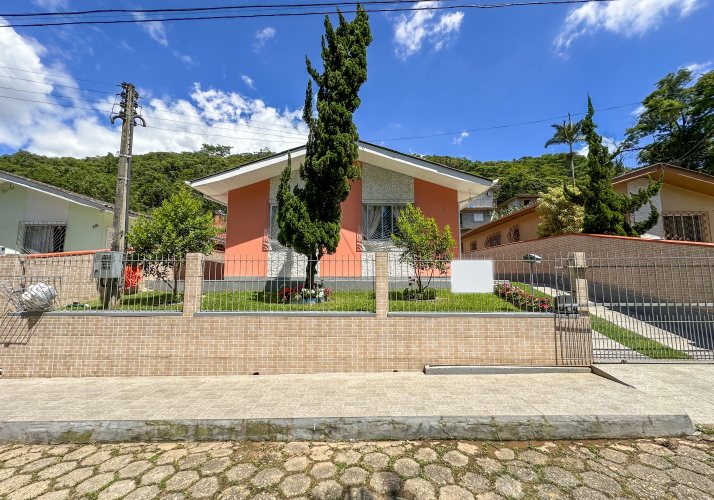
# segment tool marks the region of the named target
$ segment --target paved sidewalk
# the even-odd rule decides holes
[[[569,373],[514,375],[425,375],[421,373],[384,373],[259,376],[14,379],[0,380],[0,439],[21,439],[32,442],[55,441],[68,432],[90,436],[92,440],[120,440],[132,437],[184,432],[188,438],[197,431],[216,438],[268,437],[310,439],[401,439],[454,437],[476,439],[515,439],[589,437],[607,438],[676,435],[694,431],[692,423],[678,404],[589,373]]]
[[[686,500],[711,500],[714,490],[714,442],[695,437],[690,439],[620,441],[500,443],[496,442],[439,441],[330,443],[318,442],[266,443],[251,442],[117,443],[98,445],[0,445],[0,498],[7,500],[302,500],[507,500],[535,499],[544,500],[673,499]]]

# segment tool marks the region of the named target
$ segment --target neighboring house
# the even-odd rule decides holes
[[[219,231],[213,239],[215,243],[215,251],[221,252],[225,252],[226,235],[226,231],[227,217],[225,211],[214,211],[214,217],[213,226],[219,230]]]
[[[461,210],[460,218],[461,234],[487,223],[491,220],[493,213],[496,208],[496,201],[497,193],[501,186],[496,184],[482,195],[476,197],[468,202],[465,207]]]
[[[0,171],[0,254],[21,253],[47,253],[105,249],[110,247],[112,237],[113,213],[114,208],[112,204],[17,175]],[[131,211],[130,224],[140,215]]]
[[[536,203],[540,196],[541,195],[535,194],[518,194],[502,202],[497,205],[497,210],[500,211],[507,209],[511,211],[520,209]]]
[[[714,176],[666,164],[659,164],[633,170],[613,179],[613,190],[620,193],[634,193],[647,186],[649,176],[656,181],[664,173],[664,182],[661,190],[651,201],[660,214],[660,220],[643,238],[701,242],[711,242],[714,234]],[[537,224],[541,221],[537,209],[537,203],[532,202],[522,209],[462,234],[462,250],[468,252],[518,241],[529,241],[537,238]],[[647,218],[650,211],[649,203],[629,217],[631,223]]]
[[[493,184],[490,180],[359,140],[359,164],[362,170],[362,178],[353,183],[348,198],[342,205],[343,213],[341,239],[333,259],[370,260],[375,252],[396,250],[390,238],[396,229],[396,219],[408,203],[414,204],[428,217],[433,217],[440,229],[448,224],[457,245],[454,249],[458,256],[460,210],[472,200],[489,190]],[[284,273],[280,265],[292,253],[277,242],[277,195],[281,173],[286,166],[289,152],[292,158],[292,187],[300,182],[298,170],[306,155],[303,146],[187,183],[210,199],[227,205],[226,261],[233,259],[264,259],[271,263],[267,269],[259,269],[258,274],[274,276]],[[298,277],[304,273],[304,266],[296,266],[295,272]]]

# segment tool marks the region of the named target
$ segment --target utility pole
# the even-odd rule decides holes
[[[113,235],[111,250],[124,253],[126,249],[126,235],[128,231],[129,211],[129,198],[133,136],[133,128],[137,125],[136,120],[140,120],[142,125],[146,127],[145,121],[137,112],[139,96],[136,92],[134,84],[122,83],[121,101],[120,105],[121,110],[118,114],[110,116],[112,125],[117,118],[122,119],[122,128],[121,143],[118,162],[118,172],[113,223]]]

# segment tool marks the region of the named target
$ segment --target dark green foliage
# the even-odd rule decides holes
[[[638,236],[655,225],[659,218],[659,214],[650,201],[650,215],[647,220],[639,222],[630,227],[626,220],[626,215],[634,212],[649,202],[650,198],[658,193],[662,185],[664,175],[656,182],[649,180],[648,187],[631,196],[615,193],[612,187],[612,179],[615,173],[614,157],[618,155],[619,151],[612,154],[602,142],[602,138],[596,131],[596,126],[593,122],[594,108],[588,95],[588,112],[583,121],[582,129],[589,148],[587,160],[589,177],[588,182],[580,185],[580,194],[564,186],[564,195],[567,200],[584,207],[585,213],[582,232],[592,234],[608,234],[624,236]]]
[[[558,154],[548,154],[537,157],[528,156],[510,161],[472,161],[466,158],[457,158],[445,156],[431,155],[420,156],[421,158],[487,178],[492,179],[499,179],[500,190],[496,198],[499,203],[518,194],[545,193],[549,187],[559,187],[571,179],[570,163],[567,152]],[[587,179],[586,167],[587,160],[581,156],[574,156],[574,168],[577,182]]]
[[[638,162],[645,165],[660,163],[668,163],[690,169],[703,171],[714,175],[714,70],[704,74],[692,86],[693,74],[685,68],[664,77],[656,84],[657,89],[643,100],[644,112],[639,115],[636,125],[627,130],[627,148],[634,148],[644,139],[649,139],[653,142],[642,147],[638,154]]]
[[[309,129],[305,162],[299,167],[300,178],[306,182],[303,188],[296,186],[291,194],[289,187],[291,162],[282,174],[278,197],[278,222],[280,229],[278,241],[309,257],[307,280],[312,283],[316,265],[325,253],[334,253],[339,242],[342,216],[341,203],[345,201],[350,191],[350,182],[361,178],[360,168],[354,164],[358,158],[357,142],[359,138],[352,116],[360,104],[358,91],[367,78],[366,50],[372,40],[367,14],[364,8],[358,5],[355,19],[350,23],[339,13],[339,26],[334,30],[327,15],[324,24],[326,32],[322,39],[323,74],[318,73],[306,57],[307,70],[311,78],[308,82],[303,117]],[[318,86],[316,104],[318,115],[314,119],[312,107],[313,94],[312,79]]]
[[[203,150],[196,152],[172,153],[151,153],[143,155],[135,155],[132,160],[132,174],[130,208],[135,211],[148,212],[160,206],[162,202],[180,191],[187,181],[229,169],[271,154],[269,151],[222,156],[228,153],[230,148],[223,146],[204,146]],[[26,151],[19,151],[15,154],[0,156],[0,170],[20,175],[78,193],[112,203],[115,199],[117,168],[117,157],[111,154],[101,157],[80,159],[70,158],[57,158],[35,155]],[[190,194],[199,198],[206,211],[221,208],[219,205],[204,199],[196,191]]]

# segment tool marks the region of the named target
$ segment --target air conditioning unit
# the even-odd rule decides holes
[[[121,278],[123,274],[123,252],[98,252],[94,254],[93,269],[92,277],[96,279],[109,278]]]

